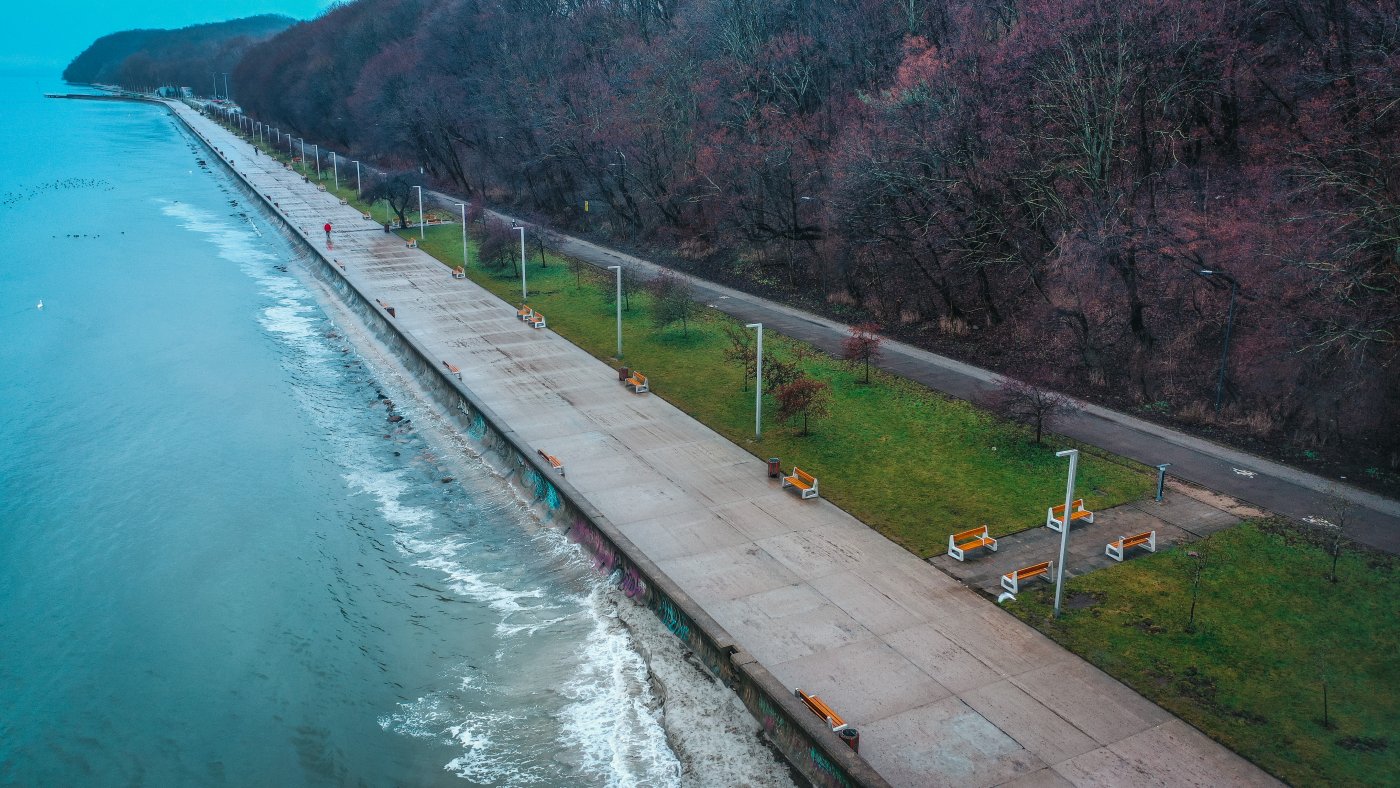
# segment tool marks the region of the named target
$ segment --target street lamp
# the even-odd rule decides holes
[[[332,150],[332,156],[334,180],[336,190],[338,191],[339,187],[338,178],[338,167],[337,154]]]
[[[462,226],[462,240],[463,270],[465,271],[468,265],[467,225],[466,207],[466,203],[453,203],[461,208]]]
[[[513,228],[518,230],[520,234],[521,266],[522,292],[522,300],[528,300],[528,291],[526,273],[525,227],[522,225],[517,225]]]
[[[357,160],[352,160],[356,167],[357,195],[362,196],[360,173],[360,162]]]
[[[228,73],[224,73],[224,97],[226,100],[229,99],[230,95],[228,84]]]
[[[622,357],[622,265],[607,266],[607,268],[616,271],[616,285],[615,300],[617,333],[617,357],[620,361]]]
[[[417,192],[419,211],[419,217],[420,239],[425,239],[425,228],[423,207],[422,198],[422,187],[417,185],[411,187],[418,191]]]
[[[755,356],[755,373],[756,383],[755,406],[755,440],[761,439],[761,415],[762,393],[762,358],[763,336],[763,324],[761,323],[746,324],[746,327],[756,329],[757,333],[757,342]]]
[[[1067,541],[1072,520],[1071,515],[1072,511],[1079,450],[1074,449],[1056,452],[1057,457],[1069,457],[1069,465],[1064,506],[1058,562],[1056,566],[1055,595],[1053,617],[1058,618],[1061,609],[1062,589],[1067,549]]]
[[[306,171],[305,162],[304,138],[298,138],[300,153],[301,164],[304,175]]]
[[[1217,388],[1214,405],[1214,411],[1218,414],[1221,407],[1224,387],[1229,346],[1235,312],[1238,283],[1234,277],[1222,271],[1209,269],[1202,269],[1198,273],[1203,276],[1219,276],[1227,280],[1231,287],[1228,314],[1218,375]]]
[[[319,157],[319,149],[318,144],[313,144],[313,154],[316,160],[316,164],[318,177],[318,181],[322,177],[321,168]]]

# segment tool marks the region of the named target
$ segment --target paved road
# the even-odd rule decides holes
[[[1277,785],[1270,776],[822,499],[802,501],[766,477],[766,464],[656,396],[633,394],[619,385],[614,370],[547,329],[534,329],[515,318],[515,309],[469,281],[454,280],[438,261],[384,233],[343,233],[328,251],[319,229],[324,220],[346,228],[361,222],[357,214],[265,157],[256,157],[215,124],[175,104],[174,109],[236,159],[241,176],[367,299],[395,309],[392,320],[430,353],[461,368],[461,381],[531,446],[561,457],[569,470],[565,484],[596,508],[724,630],[712,633],[759,662],[786,686],[816,691],[862,731],[862,757],[895,786]]]
[[[1400,552],[1400,502],[1349,486],[1345,482],[1321,477],[1090,403],[1075,401],[1077,411],[1056,421],[1055,430],[1084,444],[1093,445],[1151,466],[1169,462],[1171,475],[1298,521],[1312,518],[1335,519],[1328,501],[1329,490],[1355,504],[1347,517],[1347,533],[1359,542],[1393,553]],[[848,336],[849,326],[801,310],[703,280],[693,280],[698,297],[714,307],[747,323],[759,322],[790,337],[804,340],[830,353],[839,354],[842,341]],[[880,368],[959,398],[976,401],[995,390],[1001,375],[899,342],[885,344]],[[657,264],[574,237],[561,236],[555,245],[560,252],[599,266],[623,264],[652,276],[663,268]],[[439,194],[445,205],[453,199]],[[514,222],[509,214],[496,214]]]

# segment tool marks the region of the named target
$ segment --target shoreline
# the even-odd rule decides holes
[[[99,96],[99,100],[132,100],[163,106],[229,170],[320,262],[313,273],[341,297],[343,306],[362,320],[365,328],[393,354],[451,420],[481,449],[482,457],[528,500],[532,491],[536,502],[547,502],[540,518],[548,525],[564,528],[594,559],[595,567],[606,575],[618,575],[624,594],[649,608],[707,667],[713,675],[732,689],[768,733],[768,740],[799,774],[816,785],[877,787],[889,785],[872,767],[818,724],[815,718],[758,661],[738,648],[733,638],[564,478],[554,481],[552,469],[484,402],[432,360],[433,355],[413,336],[376,308],[378,300],[363,291],[325,251],[312,241],[313,233],[294,225],[280,205],[258,189],[238,167],[235,160],[192,125],[172,103],[140,97]],[[749,688],[751,695],[737,691],[739,687]]]

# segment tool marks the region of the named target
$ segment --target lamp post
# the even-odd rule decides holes
[[[356,168],[357,195],[362,195],[360,168],[360,162],[357,160],[352,160]]]
[[[1234,277],[1222,271],[1209,269],[1203,269],[1198,272],[1203,276],[1219,276],[1227,280],[1231,286],[1229,307],[1218,374],[1217,388],[1214,405],[1214,411],[1218,414],[1221,407],[1224,387],[1229,346],[1235,312],[1238,283]]]
[[[755,440],[761,440],[761,434],[762,375],[763,323],[746,324],[746,327],[756,329],[757,333],[757,340],[755,358],[755,375],[756,383],[755,406]]]
[[[230,93],[228,85],[228,73],[224,73],[224,97],[226,100],[230,98]]]
[[[467,226],[466,203],[453,203],[461,209],[462,231],[462,240],[463,270],[467,269],[468,263]]]
[[[218,73],[210,73],[213,80],[213,99],[216,100],[218,99]]]
[[[1071,516],[1079,452],[1076,448],[1057,452],[1056,457],[1069,457],[1069,464],[1060,543],[1058,561],[1056,565],[1055,595],[1053,617],[1058,618],[1061,607],[1063,579],[1064,575],[1068,536],[1072,520]]]
[[[525,227],[522,225],[517,225],[513,228],[518,230],[520,234],[521,266],[522,294],[522,299],[528,300],[528,291],[526,273]]]
[[[417,191],[419,211],[419,217],[420,239],[425,239],[425,228],[421,186],[416,185],[412,187]]]
[[[332,158],[334,179],[335,187],[338,191],[339,187],[338,178],[338,165],[337,154],[332,150]]]
[[[322,177],[321,168],[319,157],[319,149],[318,144],[313,144],[313,155],[316,160],[316,165],[318,177],[318,181]]]
[[[608,266],[608,269],[616,271],[616,280],[615,303],[617,335],[617,351],[616,356],[620,361],[622,357],[622,265]]]
[[[298,140],[300,151],[300,156],[302,168],[304,175],[306,171],[305,161],[304,138],[298,138]]]

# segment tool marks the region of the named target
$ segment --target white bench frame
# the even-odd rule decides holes
[[[971,531],[980,531],[979,535],[974,536],[975,539],[983,540],[974,545],[970,544],[966,548],[958,546],[955,541],[956,534],[950,534],[947,552],[952,557],[960,562],[965,560],[965,550],[984,547],[994,552],[998,552],[998,544],[997,540],[989,536],[988,528],[985,524],[976,529],[971,529],[961,533],[965,534]]]
[[[1067,511],[1065,520],[1072,523],[1076,519],[1081,519],[1086,520],[1090,524],[1094,523],[1094,513],[1086,509],[1082,498],[1074,500],[1074,507],[1072,511]],[[1063,525],[1060,519],[1055,517],[1054,512],[1055,506],[1047,507],[1047,512],[1046,527],[1056,532],[1061,532]],[[1076,518],[1072,515],[1083,512],[1087,512],[1087,517]]]
[[[800,486],[794,482],[794,480],[801,481],[797,475],[800,468],[794,465],[792,474],[783,476],[780,488],[785,488],[791,486],[796,488],[799,492],[802,499],[819,497],[818,478],[804,471],[803,471],[811,480],[811,486]]]
[[[1116,561],[1123,562],[1125,555],[1125,549],[1122,544],[1130,537],[1126,536],[1121,536],[1117,541],[1106,543],[1105,554]],[[1155,529],[1149,532],[1149,537],[1147,542],[1133,545],[1135,547],[1145,547],[1149,552],[1156,553],[1156,533]]]
[[[539,329],[546,327],[546,318],[540,313],[534,312],[527,322],[531,325],[532,328]]]
[[[1001,586],[1013,594],[1019,593],[1019,585],[1018,572],[1028,567],[1018,567],[1018,568],[1001,576]],[[1048,580],[1054,574],[1055,562],[1052,560],[1048,562],[1047,570],[1043,574]],[[1036,575],[1037,578],[1042,575]]]
[[[638,371],[633,370],[630,376],[624,382],[624,384],[632,387],[635,393],[643,393],[649,391],[649,378]],[[633,381],[638,378],[642,381],[638,384]]]

